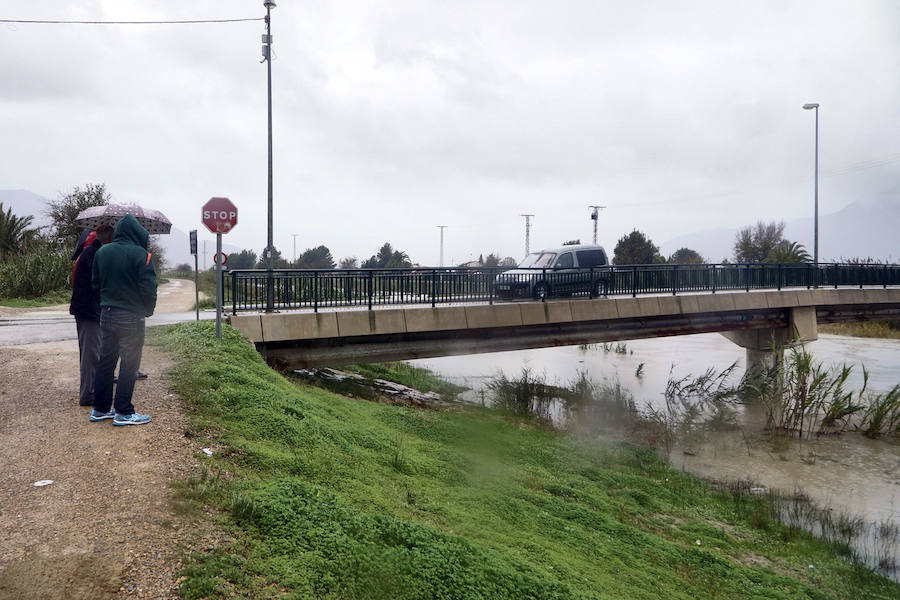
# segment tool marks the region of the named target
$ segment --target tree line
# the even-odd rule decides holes
[[[50,218],[50,224],[44,227],[34,227],[33,216],[18,216],[0,203],[0,298],[19,297],[32,298],[53,293],[55,299],[62,300],[71,285],[72,253],[84,227],[74,222],[76,217],[83,209],[110,204],[112,198],[104,183],[77,186],[69,193],[60,193],[56,200],[49,201],[45,213]],[[165,257],[154,235],[150,237],[149,249],[154,255],[154,263],[158,274],[165,266]]]
[[[789,240],[784,237],[784,221],[766,223],[759,221],[738,231],[734,241],[732,259],[734,263],[785,263],[808,262],[812,259],[804,246],[798,242]],[[683,247],[675,251],[667,258],[661,254],[658,247],[642,232],[636,229],[619,239],[615,247],[612,262],[617,265],[636,264],[703,264],[708,262],[700,253],[692,249]],[[722,262],[730,262],[728,258]]]

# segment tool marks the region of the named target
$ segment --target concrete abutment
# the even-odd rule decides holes
[[[737,345],[746,349],[746,368],[747,372],[775,367],[780,365],[784,349],[819,339],[816,315],[816,308],[812,306],[789,307],[788,327],[772,328],[750,329],[720,332],[724,337]]]

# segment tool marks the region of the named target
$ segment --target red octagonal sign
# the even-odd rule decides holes
[[[202,206],[202,222],[212,233],[223,234],[227,233],[237,224],[237,209],[233,203],[227,198],[221,197],[214,197]]]

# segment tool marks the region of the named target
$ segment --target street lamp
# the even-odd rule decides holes
[[[815,110],[815,149],[814,194],[814,264],[818,266],[818,187],[818,115],[819,103],[808,103],[803,105],[803,109],[808,110]]]
[[[272,41],[270,15],[271,9],[276,6],[275,0],[264,0],[266,32],[262,37],[262,49],[263,59],[267,64],[268,117],[268,197],[267,244],[266,252],[267,258],[267,289],[266,312],[270,313],[274,311],[274,293],[273,258],[274,253],[273,242],[273,190],[272,111],[271,63],[272,53]]]
[[[440,257],[439,266],[442,267],[444,266],[444,229],[448,226],[444,225],[435,226],[440,229]]]

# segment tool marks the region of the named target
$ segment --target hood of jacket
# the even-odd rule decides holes
[[[134,244],[141,247],[146,250],[148,246],[149,235],[147,231],[137,220],[132,214],[126,214],[119,222],[116,226],[114,231],[113,242]]]

